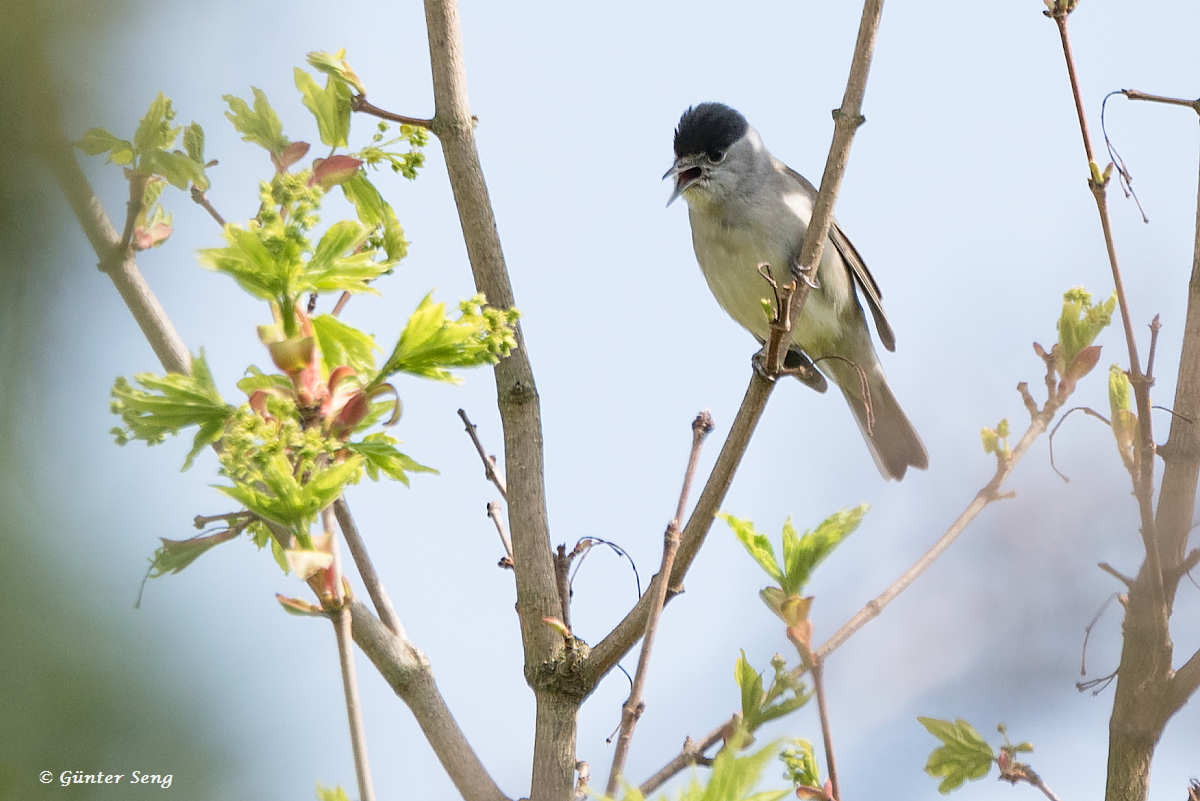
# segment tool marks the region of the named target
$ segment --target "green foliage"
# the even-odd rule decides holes
[[[399,135],[385,141],[389,128],[386,122],[381,121],[370,145],[359,151],[356,155],[364,161],[368,167],[377,168],[384,164],[389,165],[393,171],[411,180],[415,178],[417,171],[424,163],[424,154],[421,149],[427,144],[428,136],[426,129],[418,126],[401,125]],[[399,143],[406,143],[410,146],[406,152],[390,149]]]
[[[694,775],[689,786],[676,794],[673,801],[780,801],[792,793],[789,789],[754,793],[750,792],[760,781],[763,772],[778,748],[777,744],[769,744],[758,751],[741,757],[737,756],[737,748],[726,746],[715,756],[707,781],[703,783]],[[644,796],[634,787],[628,786],[623,797],[625,801],[645,801]],[[666,801],[667,795],[658,797]]]
[[[202,352],[192,359],[192,376],[173,373],[162,376],[146,373],[135,374],[134,379],[143,389],[136,389],[124,378],[117,378],[112,390],[111,411],[121,417],[123,427],[113,428],[112,432],[119,445],[125,445],[130,440],[141,440],[151,445],[162,443],[168,434],[173,435],[192,425],[199,426],[183,468],[188,469],[200,451],[221,438],[225,424],[235,413],[235,409],[223,401],[213,382]]]
[[[820,770],[811,741],[797,738],[790,741],[793,747],[784,749],[779,757],[785,766],[784,778],[793,784],[797,788],[821,788]]]
[[[363,457],[366,474],[376,482],[382,474],[409,486],[408,473],[417,472],[437,474],[437,470],[420,464],[395,448],[398,441],[383,433],[368,434],[361,442],[347,444],[347,449]]]
[[[366,91],[358,77],[345,60],[345,50],[341,49],[332,54],[324,51],[314,51],[307,54],[307,62],[316,69],[334,79],[341,82],[358,95],[365,95]]]
[[[231,527],[212,534],[199,536],[184,540],[175,540],[160,538],[161,545],[151,559],[150,577],[159,577],[168,573],[179,573],[201,555],[214,547],[237,537],[241,532],[240,528]]]
[[[1083,349],[1091,345],[1102,330],[1110,324],[1117,300],[1115,290],[1107,301],[1097,305],[1092,303],[1092,296],[1082,287],[1074,287],[1063,295],[1063,311],[1057,325],[1059,337],[1058,342],[1062,349],[1060,372],[1065,372],[1066,368]]]
[[[1110,367],[1109,382],[1109,395],[1112,431],[1123,462],[1128,469],[1134,469],[1137,463],[1137,452],[1135,446],[1136,432],[1138,424],[1138,417],[1135,410],[1132,386],[1127,374],[1119,365],[1114,364]]]
[[[375,366],[374,352],[380,350],[373,336],[369,335],[329,314],[323,314],[312,318],[312,324],[319,348],[323,356],[326,373],[330,372],[342,365],[353,367],[358,374],[369,374],[374,372]]]
[[[947,794],[961,786],[968,780],[976,780],[987,775],[996,757],[994,750],[968,722],[959,718],[953,723],[943,720],[919,716],[918,721],[943,744],[934,750],[927,761],[926,772],[933,777],[942,779],[938,788],[940,793]]]
[[[1000,457],[1006,459],[1012,455],[1007,440],[1010,433],[1009,424],[1006,418],[1001,420],[995,429],[985,428],[981,429],[981,438],[984,451],[988,454],[995,454]]]
[[[389,260],[396,261],[403,258],[407,253],[408,242],[392,207],[384,200],[376,187],[375,187],[362,172],[339,184],[345,196],[355,207],[359,220],[379,233],[373,233],[367,244],[374,249],[383,249]]]
[[[310,74],[300,68],[294,68],[295,85],[302,95],[304,104],[316,119],[321,141],[332,148],[347,147],[350,127],[351,110],[350,105],[351,94],[347,83],[332,76],[327,77],[325,88],[320,88]]]
[[[739,519],[725,513],[717,515],[726,522],[749,553],[771,578],[779,584],[784,596],[797,596],[807,584],[815,567],[828,556],[837,545],[858,527],[869,508],[865,503],[855,508],[834,513],[820,524],[815,531],[806,531],[802,536],[798,536],[789,518],[783,526],[783,564],[778,563],[773,547],[766,535],[757,532],[751,521]]]
[[[350,801],[344,790],[339,786],[329,788],[325,787],[318,782],[317,785],[317,797],[318,801]]]
[[[140,375],[115,381],[112,407],[123,423],[113,431],[121,445],[134,438],[155,444],[191,425],[199,428],[184,469],[205,446],[216,445],[223,484],[215,488],[244,506],[247,514],[227,530],[186,540],[164,540],[152,560],[151,577],[178,572],[213,547],[244,531],[260,549],[269,544],[279,566],[307,578],[331,564],[326,538],[310,533],[318,514],[365,474],[377,482],[384,476],[408,485],[412,473],[437,473],[397,449],[398,440],[371,428],[387,415],[387,426],[399,419],[400,395],[386,379],[396,371],[453,381],[452,370],[495,362],[515,346],[516,311],[487,308],[481,295],[463,302],[453,320],[428,296],[409,320],[383,369],[376,369],[375,338],[331,314],[309,315],[323,293],[379,294],[375,284],[406,254],[408,242],[393,209],[368,178],[367,169],[386,165],[412,179],[422,163],[427,131],[406,125],[392,138],[383,124],[360,155],[335,152],[348,147],[353,97],[365,91],[341,52],[310,54],[309,63],[327,77],[323,87],[301,68],[293,74],[302,102],[315,117],[322,142],[335,151],[302,166],[311,145],[287,138],[280,118],[260,89],[252,87],[252,102],[226,94],[227,117],[243,139],[270,153],[274,173],[258,185],[259,208],[253,219],[224,226],[223,245],[200,251],[201,265],[232,277],[241,289],[268,304],[269,320],[257,330],[279,372],[267,374],[252,365],[238,384],[249,400],[238,408],[223,402],[202,355],[193,360],[193,375]],[[204,133],[199,124],[176,125],[172,102],[160,92],[128,141],[97,127],[86,132],[76,146],[123,167],[141,201],[130,243],[135,250],[162,245],[172,231],[172,220],[157,203],[165,186],[207,188]],[[328,189],[340,184],[358,219],[338,220],[319,230],[321,204]],[[306,612],[296,603],[280,601],[292,611]],[[182,134],[182,150],[173,149]]]
[[[735,677],[741,692],[742,719],[747,731],[752,732],[765,723],[788,714],[804,705],[811,697],[802,683],[795,679],[787,669],[785,660],[777,654],[771,662],[775,674],[769,686],[764,690],[763,676],[750,665],[743,650],[735,665]]]
[[[278,158],[290,143],[284,134],[281,120],[270,104],[264,92],[256,87],[251,87],[254,98],[253,108],[244,100],[231,94],[223,95],[222,99],[228,104],[230,110],[225,114],[244,141],[255,144],[267,150],[273,157]]]
[[[435,380],[453,382],[459,381],[448,369],[454,367],[470,367],[496,362],[516,345],[514,326],[519,314],[515,309],[501,310],[484,306],[485,300],[481,294],[460,303],[458,320],[450,320],[445,313],[445,304],[432,302],[432,294],[424,298],[411,316],[393,352],[375,379],[375,384],[400,371]]]

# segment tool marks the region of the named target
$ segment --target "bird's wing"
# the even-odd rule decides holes
[[[830,229],[830,238],[850,270],[871,311],[880,341],[888,351],[895,351],[895,336],[883,310],[881,302],[881,292],[861,256],[835,220]]]
[[[871,311],[880,341],[888,351],[895,351],[895,336],[883,310],[881,300],[882,294],[879,288],[861,256],[835,220],[831,226],[829,237],[845,263],[849,268],[855,282],[864,296]],[[797,180],[815,201],[817,190],[808,180],[794,170],[780,163],[790,176]]]

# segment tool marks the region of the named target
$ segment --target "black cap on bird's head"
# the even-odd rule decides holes
[[[673,177],[675,182],[674,190],[668,201],[668,206],[688,189],[707,180],[714,166],[721,163],[730,147],[744,137],[749,129],[748,122],[739,112],[721,103],[707,102],[689,108],[684,112],[676,129],[674,140],[675,163],[663,178]]]
[[[744,135],[750,126],[744,116],[734,109],[721,103],[706,102],[690,108],[682,115],[674,136],[674,151],[677,158],[705,153],[713,160],[719,160],[719,156]]]

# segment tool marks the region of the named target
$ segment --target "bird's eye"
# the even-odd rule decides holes
[[[709,150],[708,157],[711,163],[718,164],[724,160],[727,154],[727,151],[723,149]]]

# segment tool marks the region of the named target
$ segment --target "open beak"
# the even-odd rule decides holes
[[[666,204],[668,207],[686,190],[704,177],[704,172],[701,167],[697,166],[688,159],[680,157],[675,163],[663,176],[663,181],[669,177],[674,178],[674,189]]]

